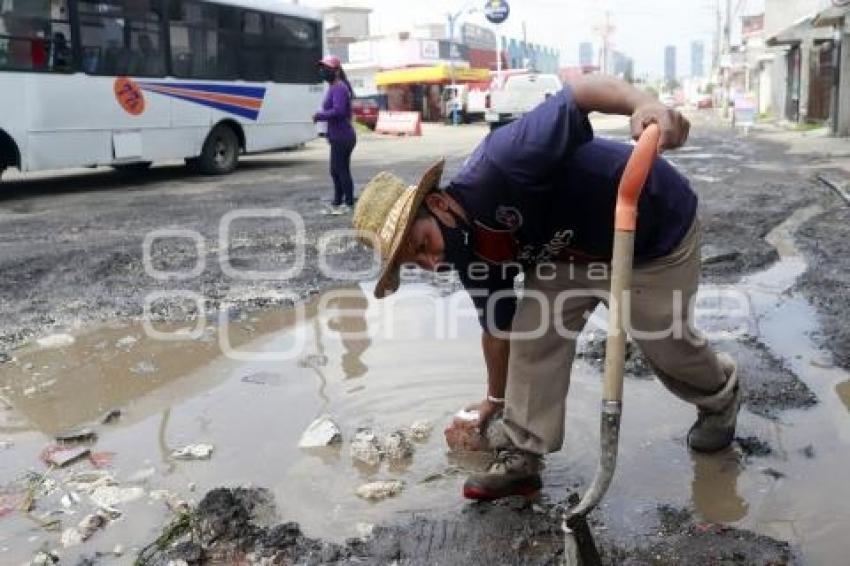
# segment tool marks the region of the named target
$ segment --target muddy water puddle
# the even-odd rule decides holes
[[[176,340],[153,340],[140,325],[117,325],[74,337],[74,344],[16,352],[16,360],[0,367],[0,455],[0,480],[7,501],[14,501],[14,482],[32,469],[56,481],[55,488],[37,500],[31,516],[60,518],[64,526],[74,526],[92,508],[86,497],[66,508],[60,502],[71,474],[101,466],[122,488],[141,487],[145,495],[115,506],[124,515],[81,545],[60,551],[67,559],[125,546],[124,563],[137,547],[154,539],[171,512],[158,491],[192,502],[216,486],[257,485],[273,490],[283,520],[299,521],[307,535],[340,541],[363,533],[371,524],[404,519],[417,512],[458,512],[465,504],[459,495],[465,472],[483,465],[479,459],[457,459],[446,453],[442,430],[459,408],[482,397],[485,390],[477,320],[465,295],[422,283],[408,285],[390,300],[377,303],[366,285],[325,293],[299,309],[230,316],[209,322],[194,340],[186,329],[169,325],[158,330]],[[842,472],[850,468],[850,376],[829,364],[808,338],[817,328],[811,307],[787,290],[805,267],[789,234],[817,210],[798,212],[770,235],[783,260],[735,288],[747,297],[746,331],[760,340],[817,394],[820,403],[812,409],[784,411],[774,420],[743,410],[738,435],[766,441],[771,453],[746,456],[740,448],[712,457],[691,455],[683,440],[695,414],[652,380],[627,380],[619,470],[601,511],[610,534],[637,542],[655,534],[657,509],[661,504],[691,507],[703,521],[732,524],[796,544],[811,563],[840,563],[850,548],[845,532],[850,522],[850,504]],[[560,501],[569,486],[588,484],[597,458],[600,374],[584,361],[576,361],[570,393],[565,450],[547,458],[545,497]],[[360,426],[386,434],[423,419],[435,425],[429,439],[417,443],[411,460],[372,468],[353,465],[348,442]],[[16,564],[28,560],[38,548],[58,548],[59,533],[46,530],[20,511],[0,516],[0,562]],[[49,471],[41,457],[58,432],[85,424],[97,431],[96,458]],[[338,447],[304,450],[297,445],[307,425],[322,413],[332,415],[346,440]],[[406,484],[401,496],[369,504],[354,494],[359,485],[377,479],[402,479]],[[172,457],[174,449],[205,442],[215,447],[209,460],[183,461]],[[731,334],[742,317],[721,317],[703,313],[703,327]],[[118,409],[122,416],[111,424],[98,424],[105,412]]]

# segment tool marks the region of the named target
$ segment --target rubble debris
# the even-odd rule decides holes
[[[149,375],[155,373],[157,369],[156,365],[152,362],[148,360],[142,360],[129,369],[131,373],[139,375]]]
[[[444,433],[448,447],[451,451],[458,452],[474,452],[485,451],[489,448],[487,440],[484,436],[479,433],[478,426],[479,416],[478,411],[473,411],[461,410],[454,416],[450,425],[445,429]]]
[[[74,337],[68,334],[60,333],[45,336],[37,339],[36,342],[38,346],[45,349],[66,347],[72,345],[75,341]]]
[[[166,506],[173,512],[178,514],[187,512],[191,509],[189,503],[179,498],[179,496],[166,490],[153,490],[149,495],[152,500],[165,502]]]
[[[377,466],[384,455],[377,437],[370,429],[359,429],[355,435],[351,443],[350,450],[352,459],[369,466]]]
[[[774,468],[770,467],[766,467],[759,470],[764,474],[776,480],[781,479],[785,477],[785,473],[779,471]]]
[[[180,460],[206,460],[210,459],[214,449],[213,445],[206,443],[197,443],[199,444],[188,445],[182,448],[172,451],[171,456],[172,458]]]
[[[800,453],[805,457],[808,459],[813,459],[815,456],[815,451],[814,446],[810,444],[800,449]]]
[[[83,540],[82,533],[77,528],[71,527],[63,531],[60,537],[60,542],[63,548],[68,548],[82,544]]]
[[[56,435],[55,434],[55,439],[62,444],[67,445],[71,444],[92,443],[98,439],[96,432],[89,428],[84,427],[82,428],[74,428],[63,431]]]
[[[62,468],[77,462],[82,459],[88,457],[90,453],[90,449],[86,447],[81,447],[63,448],[55,445],[47,448],[43,453],[42,458],[46,464]]]
[[[39,551],[33,558],[30,563],[30,566],[50,566],[59,563],[60,557],[56,552],[52,551],[48,552],[44,551]]]
[[[342,442],[341,431],[334,421],[327,415],[323,415],[312,422],[304,432],[299,443],[299,448],[312,448],[323,447]]]
[[[82,519],[77,528],[81,535],[83,542],[89,538],[98,530],[106,526],[108,519],[104,514],[98,513],[94,513],[88,515]]]
[[[122,415],[122,411],[118,409],[112,409],[105,414],[100,420],[101,424],[106,425],[114,424],[121,419]]]
[[[702,246],[701,253],[701,261],[702,265],[709,265],[726,262],[732,262],[741,257],[741,251],[737,250],[722,249],[718,247],[708,244]]]
[[[7,450],[13,447],[14,443],[12,441],[6,440],[2,440],[4,441],[0,441],[0,450]]]
[[[433,429],[433,425],[431,422],[424,420],[420,420],[413,423],[407,430],[411,439],[416,442],[423,442],[428,439]]]
[[[411,458],[414,452],[414,447],[408,439],[403,431],[399,430],[385,435],[381,442],[381,446],[384,456],[389,460],[395,462],[405,460]]]
[[[109,508],[141,498],[145,493],[143,488],[139,487],[121,487],[113,485],[107,485],[96,488],[89,496],[92,501],[100,507]]]
[[[749,436],[745,437],[736,437],[735,439],[738,445],[741,449],[745,457],[763,457],[771,455],[773,451],[772,447],[766,442],[754,436]]]
[[[67,493],[61,498],[60,503],[64,508],[69,509],[74,506],[80,503],[81,499],[79,495],[74,491],[70,491],[72,492]]]
[[[116,544],[112,551],[112,554],[116,557],[121,557],[124,553],[124,547],[123,545],[119,543],[120,544]]]
[[[381,480],[364,484],[357,488],[356,495],[364,499],[375,501],[381,500],[398,495],[404,489],[404,483],[400,480]]]

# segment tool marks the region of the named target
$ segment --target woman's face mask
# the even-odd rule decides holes
[[[321,79],[329,83],[334,81],[336,77],[336,72],[332,69],[325,66],[319,66],[319,75]]]

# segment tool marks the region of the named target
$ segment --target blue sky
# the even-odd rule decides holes
[[[507,22],[498,26],[507,37],[522,38],[522,22],[526,23],[529,41],[555,47],[562,51],[562,64],[569,65],[578,63],[578,44],[583,41],[599,41],[593,29],[604,21],[606,11],[610,12],[612,22],[616,29],[612,37],[612,45],[635,59],[637,73],[659,76],[663,73],[664,47],[670,44],[677,45],[679,74],[688,74],[690,67],[690,42],[701,39],[706,45],[706,66],[709,62],[715,25],[716,0],[509,0],[512,12]],[[478,10],[463,17],[464,21],[488,25],[481,11],[485,0],[428,0],[424,2],[405,0],[300,0],[303,5],[321,7],[344,4],[370,7],[374,10],[371,21],[372,32],[379,33],[408,29],[417,24],[446,22],[446,13],[466,7]],[[733,13],[737,16],[762,12],[764,0],[732,0]],[[720,0],[721,7],[725,8],[726,0]]]

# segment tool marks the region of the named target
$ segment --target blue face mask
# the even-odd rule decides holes
[[[336,74],[335,70],[329,68],[322,65],[319,69],[319,75],[322,80],[329,83],[333,82],[336,78]]]

